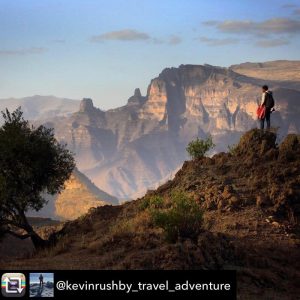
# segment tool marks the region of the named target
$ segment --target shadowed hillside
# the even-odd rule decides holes
[[[300,257],[299,253],[300,237],[299,225],[300,215],[300,135],[288,135],[280,145],[276,145],[276,135],[271,132],[262,132],[258,130],[252,130],[243,135],[238,145],[232,148],[229,153],[220,153],[210,158],[206,157],[186,162],[174,178],[154,191],[149,191],[143,198],[118,206],[106,206],[93,209],[86,215],[72,222],[67,222],[60,231],[52,235],[52,239],[57,241],[54,246],[35,254],[29,259],[2,261],[1,268],[9,269],[96,269],[238,269],[238,287],[239,299],[295,299],[299,296]],[[175,200],[174,195],[176,191],[187,197],[203,212],[203,218],[189,235],[182,235],[172,242],[167,242],[165,232],[153,217],[158,212],[166,212],[171,211]],[[180,226],[189,226],[193,219],[189,217],[187,223]]]

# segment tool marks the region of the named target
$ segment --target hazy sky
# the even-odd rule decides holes
[[[76,99],[90,96],[98,107],[105,109],[124,105],[133,92],[134,88],[139,87],[144,95],[151,79],[155,77],[166,67],[176,67],[182,64],[201,64],[206,63],[223,66],[249,61],[253,62],[280,59],[300,60],[300,1],[258,0],[122,0],[18,0],[0,0],[0,98],[29,96],[34,95],[52,95]]]

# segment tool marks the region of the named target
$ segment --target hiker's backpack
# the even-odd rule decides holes
[[[275,103],[272,93],[273,92],[266,92],[265,95],[265,104],[266,108],[273,108]]]

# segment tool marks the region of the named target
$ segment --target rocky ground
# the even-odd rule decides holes
[[[54,297],[54,287],[53,283],[49,282],[47,282],[41,287],[38,283],[30,284],[30,297]]]
[[[212,157],[186,162],[174,178],[154,191],[149,191],[143,198],[118,206],[106,206],[93,209],[86,215],[72,222],[67,222],[61,230],[53,235],[57,241],[54,246],[34,254],[26,259],[17,259],[1,261],[0,268],[10,269],[139,269],[233,269],[238,271],[238,299],[295,299],[299,298],[300,258],[299,250],[300,240],[299,220],[300,216],[300,136],[290,134],[280,145],[276,145],[276,135],[271,132],[262,133],[258,130],[251,130],[242,137],[238,145],[230,149],[229,153],[220,153]],[[170,201],[170,193],[175,190],[185,191],[196,201],[203,210],[204,214],[200,233],[196,239],[180,239],[175,243],[166,242],[163,230],[153,225],[148,209],[142,208],[145,200],[158,195]]]

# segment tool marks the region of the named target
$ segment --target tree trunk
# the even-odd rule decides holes
[[[46,247],[48,245],[48,241],[41,238],[36,232],[32,230],[33,231],[29,233],[31,237],[32,242],[36,250],[42,249]]]
[[[24,212],[23,211],[19,213],[22,221],[22,227],[30,236],[33,244],[36,250],[42,249],[46,247],[48,245],[48,241],[43,239],[34,231],[33,227],[29,224]]]

